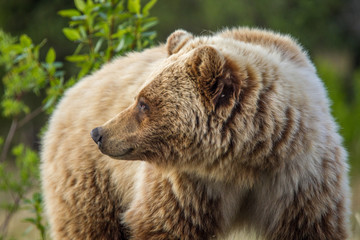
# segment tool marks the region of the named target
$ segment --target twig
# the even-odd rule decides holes
[[[2,150],[0,158],[0,162],[4,162],[8,153],[9,149],[11,145],[12,140],[17,129],[22,127],[23,126],[35,117],[39,115],[39,114],[43,112],[43,110],[42,106],[40,106],[32,112],[26,115],[23,119],[19,121],[15,118],[13,120],[9,131]]]
[[[14,201],[14,205],[12,209],[10,210],[6,216],[6,217],[1,226],[1,230],[2,236],[5,240],[5,238],[7,234],[8,228],[8,224],[9,224],[11,219],[19,207],[20,203],[20,201],[22,198],[19,194],[16,199]]]
[[[0,158],[0,162],[4,162],[5,160],[9,149],[13,138],[18,125],[18,121],[15,117],[12,122],[11,126],[4,144],[4,146],[2,150]]]
[[[20,128],[31,120],[35,117],[39,115],[39,114],[43,112],[43,110],[42,106],[39,107],[34,110],[34,111],[29,114],[27,114],[20,122],[19,120],[18,128]]]

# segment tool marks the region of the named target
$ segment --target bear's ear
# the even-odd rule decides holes
[[[180,29],[171,34],[167,39],[167,44],[166,44],[169,56],[178,52],[187,42],[193,38],[193,35],[185,31]]]
[[[240,79],[237,79],[234,67],[223,55],[214,48],[210,46],[202,46],[195,50],[193,57],[189,59],[189,64],[191,67],[191,74],[195,80],[198,88],[204,100],[206,107],[213,111],[222,106],[226,106],[234,102],[238,98],[240,90]]]

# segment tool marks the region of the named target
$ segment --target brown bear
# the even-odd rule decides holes
[[[240,239],[243,231],[254,232],[256,238],[271,240],[330,239],[339,240],[348,238],[349,214],[349,194],[346,155],[337,126],[330,113],[329,103],[324,87],[307,55],[292,38],[269,31],[245,28],[235,28],[207,36],[196,37],[185,31],[179,30],[170,35],[165,45],[116,59],[95,73],[85,78],[67,92],[51,118],[49,129],[44,138],[42,156],[42,178],[46,211],[50,222],[52,238],[57,239]],[[91,136],[98,146],[93,143],[88,134],[92,128]]]

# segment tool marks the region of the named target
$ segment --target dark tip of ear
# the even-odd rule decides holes
[[[180,29],[181,30],[177,30],[173,33],[167,38],[167,46],[168,54],[171,55],[177,53],[187,42],[193,38],[193,35],[185,31]]]

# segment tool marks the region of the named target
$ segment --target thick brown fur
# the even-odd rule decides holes
[[[67,92],[51,119],[48,131],[44,139],[42,158],[42,177],[46,208],[54,239],[237,239],[241,230],[254,231],[258,237],[269,240],[308,239],[344,239],[348,238],[349,200],[346,154],[329,108],[329,103],[324,87],[307,55],[291,37],[257,29],[237,28],[208,36],[195,37],[181,29],[170,35],[165,45],[117,59],[83,80]],[[89,136],[90,129],[101,125],[91,134],[98,146],[99,150]]]

